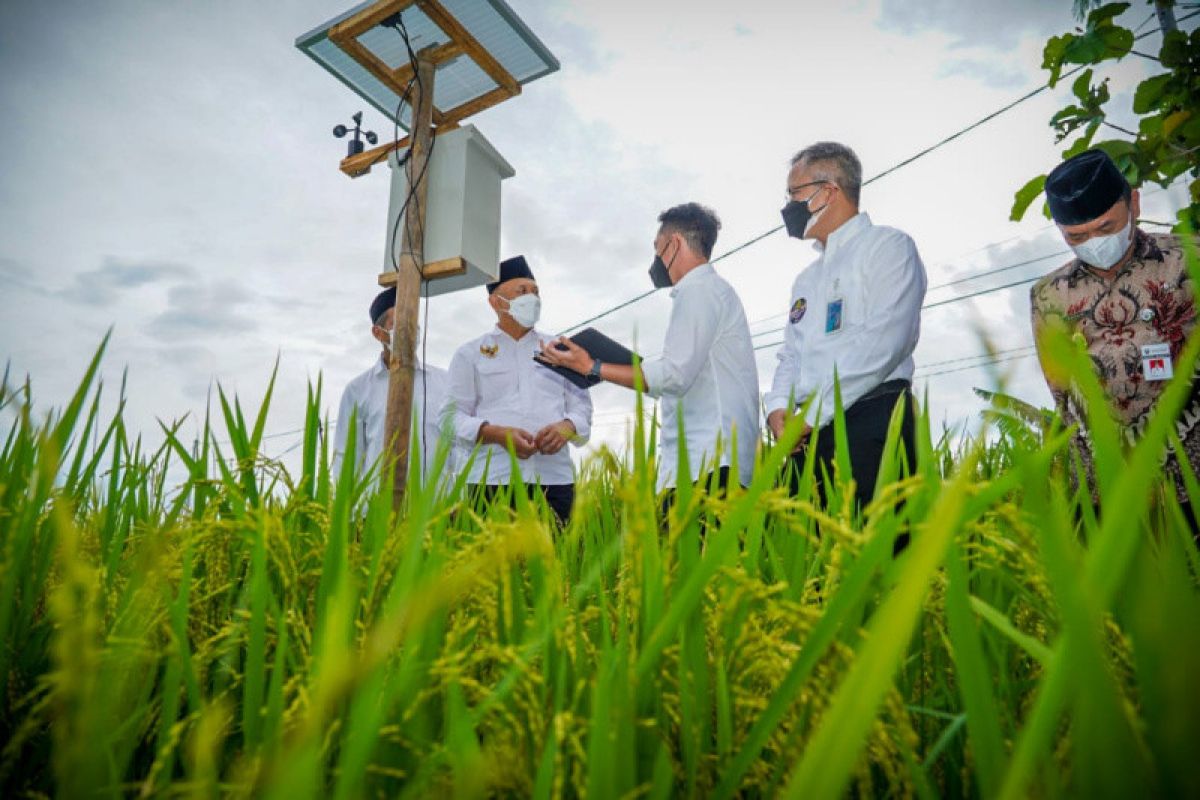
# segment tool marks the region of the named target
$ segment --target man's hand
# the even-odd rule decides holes
[[[536,433],[535,441],[538,449],[543,454],[552,455],[560,451],[577,433],[574,423],[569,420],[564,420],[546,426]]]
[[[567,368],[584,375],[589,373],[593,364],[593,359],[587,351],[577,345],[566,337],[559,337],[556,342],[543,343],[539,356],[549,364]],[[566,351],[558,349],[559,345],[566,347]]]
[[[777,409],[769,414],[767,418],[767,423],[774,439],[777,441],[781,439],[786,425],[788,421],[789,415],[782,409]],[[810,425],[806,424],[792,452],[799,453],[807,446],[812,429]]]
[[[777,441],[782,437],[787,418],[786,412],[782,409],[776,409],[767,416],[767,423],[773,438]]]
[[[486,444],[494,444],[506,447],[511,446],[518,459],[527,459],[539,450],[534,435],[520,428],[486,424],[480,428],[479,441]]]

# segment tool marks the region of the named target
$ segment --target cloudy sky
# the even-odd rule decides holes
[[[200,413],[215,382],[257,405],[277,355],[281,368],[268,433],[283,433],[301,426],[306,383],[323,374],[331,417],[343,384],[376,358],[365,312],[383,259],[389,174],[384,168],[352,181],[336,170],[345,147],[329,130],[361,108],[370,127],[388,137],[392,125],[294,48],[295,37],[348,8],[351,2],[126,1],[98,3],[5,0],[0,11],[0,351],[13,376],[29,375],[42,409],[64,402],[105,330],[114,329],[104,377],[113,388],[128,368],[128,421],[153,439],[157,423]],[[1047,37],[1073,27],[1069,0],[863,0],[859,2],[656,0],[509,0],[510,4],[561,61],[562,69],[472,121],[517,170],[503,186],[502,254],[525,253],[537,272],[544,300],[542,329],[552,333],[645,290],[657,212],[688,199],[711,205],[723,219],[719,253],[778,225],[789,156],[812,141],[834,139],[856,148],[868,176],[881,172],[1043,83],[1040,49]],[[912,234],[929,272],[931,303],[1044,273],[1063,261],[1061,255],[972,281],[968,276],[1059,252],[1064,245],[1035,209],[1021,224],[1007,221],[1015,188],[1057,163],[1059,150],[1045,121],[1064,103],[1069,87],[1060,85],[864,189],[862,206],[875,220]],[[916,361],[936,424],[961,425],[982,408],[970,388],[1003,386],[1033,403],[1050,402],[1031,357],[1026,285],[927,310]],[[810,246],[776,234],[720,263],[719,270],[739,291],[758,344],[760,382],[769,384],[791,280],[815,255]],[[456,346],[494,323],[480,289],[434,298],[429,309],[428,361],[445,366]],[[660,350],[670,299],[661,293],[605,319],[598,327],[652,355]],[[633,395],[611,387],[595,390],[597,441],[620,442]],[[1120,110],[1153,63],[1132,58],[1103,67]],[[1142,205],[1146,219],[1167,220],[1184,200],[1182,189],[1152,190]],[[972,367],[985,341],[1018,359],[988,369]],[[1138,2],[1122,22],[1151,29],[1150,6]],[[272,437],[267,452],[285,453],[298,437]]]

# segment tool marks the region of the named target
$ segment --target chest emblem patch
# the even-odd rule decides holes
[[[789,313],[789,321],[792,325],[799,323],[806,313],[807,307],[807,302],[806,298],[799,298],[792,306]]]
[[[498,345],[492,344],[494,345],[480,345],[479,352],[485,357],[490,359],[495,358],[498,352]]]

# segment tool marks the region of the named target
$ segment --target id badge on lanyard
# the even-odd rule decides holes
[[[825,330],[825,335],[831,335],[840,331],[843,326],[844,306],[844,302],[843,298],[839,297],[829,301],[826,311]]]

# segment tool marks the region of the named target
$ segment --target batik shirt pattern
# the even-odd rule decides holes
[[[1135,228],[1133,255],[1109,282],[1076,258],[1037,282],[1030,291],[1034,334],[1054,319],[1062,320],[1074,334],[1083,338],[1101,384],[1110,400],[1110,410],[1130,446],[1143,434],[1157,400],[1170,381],[1146,381],[1143,375],[1142,346],[1166,343],[1175,364],[1196,325],[1195,289],[1187,270],[1185,253],[1179,236],[1147,233]],[[1191,376],[1174,376],[1192,382],[1191,394],[1177,422],[1177,430],[1192,469],[1200,466],[1200,385],[1195,370]],[[1050,384],[1051,392],[1062,417],[1069,424],[1080,423],[1075,439],[1090,485],[1094,487],[1091,449],[1083,422],[1085,418],[1082,399],[1075,392]],[[1180,500],[1187,499],[1173,447],[1163,455],[1163,471],[1175,483]]]

